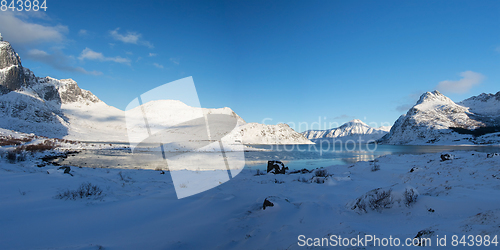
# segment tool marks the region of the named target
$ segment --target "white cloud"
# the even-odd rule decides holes
[[[53,19],[48,16],[45,11],[24,11],[22,12],[14,12],[14,14],[22,18],[28,19],[29,18],[34,18],[43,20],[48,21],[53,21]]]
[[[127,32],[127,34],[125,35],[119,34],[118,32],[120,28],[117,28],[117,29],[110,31],[111,36],[116,40],[123,41],[121,42],[128,43],[137,44],[138,41],[141,35],[142,34],[140,34],[133,32]]]
[[[88,35],[88,31],[83,29],[81,29],[78,33],[78,35],[84,37]]]
[[[485,76],[479,73],[471,71],[460,72],[461,79],[456,81],[447,80],[439,82],[439,83],[436,87],[436,89],[442,92],[447,93],[465,93],[469,91],[473,86],[478,85],[485,79]]]
[[[154,45],[147,41],[141,41],[140,44],[145,46],[151,49],[154,48]]]
[[[495,51],[500,53],[500,46],[498,46],[495,50]]]
[[[158,54],[153,53],[149,53],[149,57],[154,57]]]
[[[41,50],[35,49],[31,49],[33,50],[28,51],[28,56],[40,57],[44,57],[50,55],[46,52]]]
[[[154,66],[158,68],[162,69],[165,67],[162,65],[157,63],[153,63]]]
[[[68,27],[63,25],[49,26],[33,23],[26,18],[29,16],[18,15],[8,12],[1,12],[0,19],[0,32],[5,40],[15,44],[35,44],[45,42],[59,43],[65,40],[65,35],[68,31]]]
[[[81,54],[78,58],[81,60],[89,60],[108,61],[112,61],[117,63],[130,64],[131,60],[127,58],[123,58],[118,56],[116,57],[105,57],[102,53],[93,51],[92,49],[86,48],[81,52]]]
[[[74,57],[65,55],[59,50],[55,50],[54,54],[50,54],[45,51],[36,49],[33,49],[28,51],[25,58],[32,60],[41,62],[49,65],[56,69],[64,71],[75,72],[92,75],[101,75],[103,72],[95,71],[88,71],[81,67],[77,67],[69,66],[75,61]]]
[[[109,32],[112,37],[116,40],[126,43],[142,45],[146,46],[150,48],[154,48],[154,47],[150,42],[143,40],[142,39],[142,34],[135,32],[127,31],[126,34],[120,34],[119,32],[120,28],[116,28],[116,29]]]

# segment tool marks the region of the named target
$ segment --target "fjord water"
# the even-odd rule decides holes
[[[369,161],[381,156],[391,154],[418,154],[457,151],[474,151],[490,153],[500,153],[500,146],[449,146],[427,145],[418,146],[414,145],[349,144],[316,144],[307,145],[252,145],[251,147],[261,151],[245,151],[245,168],[265,170],[268,160],[278,160],[282,161],[291,169],[312,169],[334,165],[341,165],[352,164],[359,161]],[[62,159],[61,164],[82,167],[148,169],[160,169],[167,170],[168,168],[163,160],[158,158],[158,152],[147,151],[147,150],[132,154],[128,149],[123,150],[109,149],[103,150],[84,150],[78,154]],[[226,152],[227,157],[231,157],[231,152]],[[209,153],[211,154],[221,154],[220,153]]]
[[[428,145],[398,145],[364,144],[329,144],[331,145],[317,143],[313,145],[269,145],[253,146],[270,150],[262,152],[250,152],[246,153],[246,165],[250,167],[254,165],[257,167],[267,164],[267,160],[280,160],[285,162],[290,169],[300,169],[304,168],[309,169],[334,165],[343,165],[352,164],[361,161],[370,161],[384,155],[395,154],[419,154],[458,151],[474,151],[492,153],[500,153],[500,146],[450,146]]]

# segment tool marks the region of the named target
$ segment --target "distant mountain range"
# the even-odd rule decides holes
[[[19,56],[8,42],[0,40],[0,117],[0,127],[11,130],[26,133],[31,133],[42,136],[87,141],[127,142],[128,138],[125,117],[126,112],[106,104],[89,91],[80,89],[77,83],[71,79],[58,80],[50,77],[38,78],[28,69],[23,67]],[[286,125],[267,125],[252,123],[248,124],[230,108],[222,108],[218,109],[203,109],[203,114],[223,114],[232,116],[237,119],[237,128],[232,132],[248,144],[309,144],[313,143]],[[198,108],[190,107],[179,101],[168,100],[144,103],[143,108],[157,112],[161,116],[170,115],[175,123],[175,116],[187,112],[192,112]]]
[[[334,140],[344,142],[351,140],[357,143],[360,141],[365,142],[378,140],[384,136],[390,131],[390,127],[386,127],[374,128],[364,123],[361,120],[355,119],[340,126],[341,127],[325,130],[309,130],[301,133],[307,138],[313,141],[324,140]]]
[[[500,144],[500,92],[494,94],[483,94],[469,98],[461,102],[457,103],[437,91],[424,93],[413,107],[405,114],[400,117],[392,127],[389,133],[380,140],[381,143],[392,144],[437,144],[441,145],[458,144]]]

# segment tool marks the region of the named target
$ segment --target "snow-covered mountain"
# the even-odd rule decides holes
[[[498,118],[500,114],[500,91],[495,94],[487,94],[483,93],[477,96],[474,96],[458,103],[460,105],[469,108],[471,112],[475,113],[477,115],[490,116]],[[499,121],[496,122],[499,123]]]
[[[293,130],[289,125],[285,124],[271,125],[267,125],[256,123],[248,123],[244,125],[237,128],[236,132],[240,134],[242,138],[242,142],[245,144],[315,144],[309,140],[301,134]]]
[[[377,140],[381,138],[389,132],[390,128],[386,126],[378,128],[374,128],[364,123],[361,120],[355,119],[340,126],[341,127],[325,130],[309,130],[302,133],[306,138],[315,141],[319,140],[332,139],[339,141],[345,142],[351,140],[358,142],[360,140],[366,142],[373,140]]]
[[[92,140],[124,141],[126,132],[123,123],[123,111],[107,105],[89,91],[80,89],[77,83],[71,79],[58,80],[50,77],[37,77],[28,69],[23,67],[19,56],[8,42],[0,41],[0,88],[1,92],[0,99],[0,114],[1,118],[0,127],[26,133],[32,133],[43,136],[83,140]]]
[[[295,131],[286,124],[271,125],[267,125],[256,123],[247,123],[231,109],[226,107],[218,109],[194,108],[176,100],[162,100],[149,102],[126,112],[129,117],[142,117],[142,112],[149,114],[154,114],[148,116],[148,124],[152,130],[167,126],[176,126],[176,124],[182,124],[198,114],[202,114],[208,117],[211,115],[225,115],[234,118],[237,127],[228,135],[229,141],[240,141],[245,144],[312,144],[312,142],[299,133]],[[231,125],[231,121],[222,122],[223,124],[217,124],[216,120],[212,125],[209,119],[211,134],[214,126],[218,127]],[[141,127],[136,125],[135,127],[130,128],[130,134],[139,134]],[[194,124],[190,124],[190,128],[199,127]],[[234,125],[226,129],[232,129]],[[198,129],[205,130],[204,126],[203,128],[197,128]],[[200,130],[199,136],[203,136]]]
[[[49,77],[37,77],[28,69],[23,67],[19,56],[9,43],[0,39],[0,118],[0,127],[10,130],[50,137],[84,141],[101,141],[124,142],[128,141],[126,121],[126,112],[110,106],[103,102],[89,91],[81,89],[76,82],[71,79],[60,80]],[[202,109],[203,114],[225,114],[236,118],[236,125],[240,128],[232,133],[243,133],[243,143],[260,144],[295,144],[312,143],[301,135],[288,127],[280,125],[274,125],[248,124],[230,108],[222,108],[218,109]],[[157,114],[153,116],[159,119],[169,115],[173,124],[184,114],[195,112],[200,109],[188,106],[179,101],[169,100],[148,102],[138,108],[127,111],[128,112],[141,112],[141,108]],[[151,124],[155,125],[155,120],[151,119]]]
[[[500,140],[497,135],[491,138],[491,132],[498,132],[500,117],[498,112],[499,108],[498,96],[500,96],[500,92],[495,95],[487,94],[482,94],[476,97],[472,97],[457,104],[447,97],[437,91],[424,93],[413,107],[396,121],[389,133],[379,141],[390,144],[471,144],[498,143]]]

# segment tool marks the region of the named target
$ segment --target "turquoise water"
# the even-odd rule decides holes
[[[500,153],[500,146],[448,146],[426,145],[422,146],[406,145],[349,144],[343,144],[329,145],[331,146],[316,144],[314,145],[269,145],[251,146],[258,148],[272,150],[264,152],[249,152],[245,153],[246,166],[260,168],[266,164],[268,160],[281,160],[291,169],[314,168],[323,166],[352,164],[361,161],[369,161],[381,156],[391,154],[417,154],[446,152],[459,150],[484,152],[489,153]]]
[[[399,145],[353,144],[343,145],[339,144],[327,146],[327,145],[313,144],[315,145],[253,145],[252,147],[260,149],[265,149],[267,151],[251,151],[245,152],[245,167],[253,169],[265,169],[267,165],[267,160],[278,160],[282,161],[291,169],[300,169],[304,168],[311,169],[333,165],[341,165],[352,164],[359,161],[369,161],[381,156],[391,154],[416,154],[446,152],[458,150],[474,151],[492,153],[500,153],[500,146],[436,146],[432,145],[420,146]],[[130,150],[84,150],[80,153],[62,160],[61,164],[83,167],[116,168],[157,169],[167,169],[165,163],[156,155],[146,152],[142,152],[138,154],[131,154]]]

